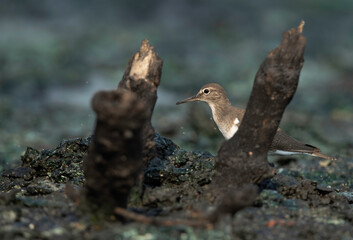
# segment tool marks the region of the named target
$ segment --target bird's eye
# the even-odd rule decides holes
[[[208,94],[209,94],[210,90],[206,88],[206,89],[203,90],[203,93]]]

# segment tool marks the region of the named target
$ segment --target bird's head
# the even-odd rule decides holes
[[[224,101],[229,102],[228,97],[227,99],[226,93],[222,86],[216,83],[211,83],[203,86],[196,95],[180,101],[176,103],[178,105],[184,103],[196,101],[202,101],[208,103],[209,105],[224,102]]]

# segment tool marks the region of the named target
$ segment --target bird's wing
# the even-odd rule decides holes
[[[271,146],[269,151],[275,151],[277,150],[291,152],[305,153],[312,154],[317,151],[320,152],[320,151],[317,147],[301,142],[286,134],[283,130],[279,129],[278,129]]]

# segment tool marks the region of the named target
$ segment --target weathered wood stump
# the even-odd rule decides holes
[[[92,212],[98,217],[106,218],[114,214],[114,208],[119,207],[126,208],[130,190],[137,184],[137,180],[141,178],[141,169],[150,159],[154,157],[154,130],[151,124],[151,119],[154,107],[157,97],[157,88],[161,77],[162,59],[157,56],[153,46],[150,45],[146,39],[142,43],[140,51],[133,55],[129,62],[124,75],[117,90],[97,92],[92,100],[92,107],[97,115],[96,125],[94,133],[93,142],[89,150],[88,156],[84,164],[84,172],[86,180],[85,187],[85,196],[86,202]]]
[[[112,91],[102,91],[95,94],[92,100],[92,107],[97,115],[96,126],[94,133],[93,141],[90,147],[88,156],[84,163],[84,172],[86,180],[85,185],[85,196],[88,204],[93,213],[104,218],[113,215],[113,211],[116,206],[127,207],[127,200],[130,190],[135,184],[139,174],[143,165],[142,156],[142,129],[148,115],[145,106],[132,92]]]
[[[154,129],[151,124],[151,119],[157,98],[157,89],[159,85],[162,71],[163,60],[158,56],[153,46],[149,44],[148,40],[146,39],[142,41],[140,51],[134,54],[130,59],[123,77],[118,86],[118,89],[123,89],[135,93],[139,100],[145,104],[147,113],[148,113],[145,124],[144,124],[142,133],[143,141],[143,154],[145,163],[147,163],[155,156],[154,145]]]

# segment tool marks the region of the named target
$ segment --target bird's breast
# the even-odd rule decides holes
[[[227,112],[228,111],[221,111],[219,107],[217,108],[214,104],[210,103],[209,104],[209,105],[212,111],[212,115],[215,122],[218,128],[227,141],[229,139],[238,131],[239,123],[240,125],[240,119],[239,121],[238,117],[232,118],[231,117]]]
[[[222,134],[225,138],[227,140],[234,136],[234,134],[238,131],[239,125],[240,122],[238,118],[234,118],[236,119],[232,122],[232,124],[220,124],[216,122],[217,126]]]

